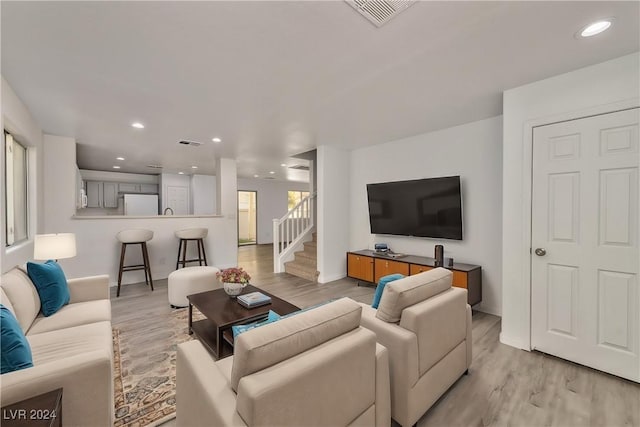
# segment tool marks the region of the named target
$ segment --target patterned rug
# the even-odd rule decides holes
[[[144,331],[113,329],[114,362],[115,418],[114,427],[132,427],[155,426],[175,417],[175,406],[176,348],[178,344],[192,339],[187,330],[188,320],[188,308],[174,310],[156,326]],[[194,319],[198,320],[204,317],[194,309]]]

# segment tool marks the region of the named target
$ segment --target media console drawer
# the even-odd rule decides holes
[[[398,273],[406,275],[415,275],[435,268],[435,259],[431,258],[408,255],[401,258],[392,259],[387,256],[377,254],[370,250],[347,252],[347,276],[355,279],[373,283],[377,283],[381,277],[391,274]],[[468,303],[472,306],[482,301],[482,280],[481,267],[476,265],[457,263],[452,266],[443,266],[453,272],[452,285],[458,287],[468,289]]]

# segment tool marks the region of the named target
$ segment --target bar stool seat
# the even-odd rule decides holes
[[[117,240],[121,242],[121,252],[119,268],[117,292],[117,297],[119,297],[121,288],[122,276],[123,272],[139,270],[143,269],[145,273],[145,283],[150,286],[151,290],[154,290],[146,241],[147,242],[153,238],[153,231],[144,229],[131,229],[119,231],[116,236]],[[140,245],[143,259],[143,264],[128,265],[124,265],[124,261],[127,245]]]
[[[198,262],[200,267],[201,265],[208,266],[203,240],[208,236],[208,228],[190,228],[176,231],[175,235],[179,240],[179,245],[176,266],[176,270],[178,270],[180,266],[185,267],[187,263]],[[197,242],[198,258],[186,259],[187,245],[188,241],[193,241]],[[181,255],[182,251],[182,260],[180,259]]]

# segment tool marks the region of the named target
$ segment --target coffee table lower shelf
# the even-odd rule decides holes
[[[214,323],[207,319],[192,322],[191,331],[201,342],[217,359],[221,359],[233,355],[233,348],[225,339],[221,344],[220,348],[222,348],[219,355],[217,349],[218,338],[216,333],[217,329]]]

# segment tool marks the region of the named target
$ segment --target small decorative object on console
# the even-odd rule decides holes
[[[271,303],[271,297],[268,296],[260,292],[252,292],[245,295],[242,295],[237,298],[239,304],[247,308],[252,308],[257,307]]]
[[[227,268],[216,273],[216,276],[223,284],[225,292],[232,298],[234,298],[241,293],[243,289],[249,282],[251,278],[249,274],[241,268]]]
[[[435,252],[434,256],[435,260],[435,265],[436,267],[440,267],[444,265],[444,249],[443,245],[435,245]]]

